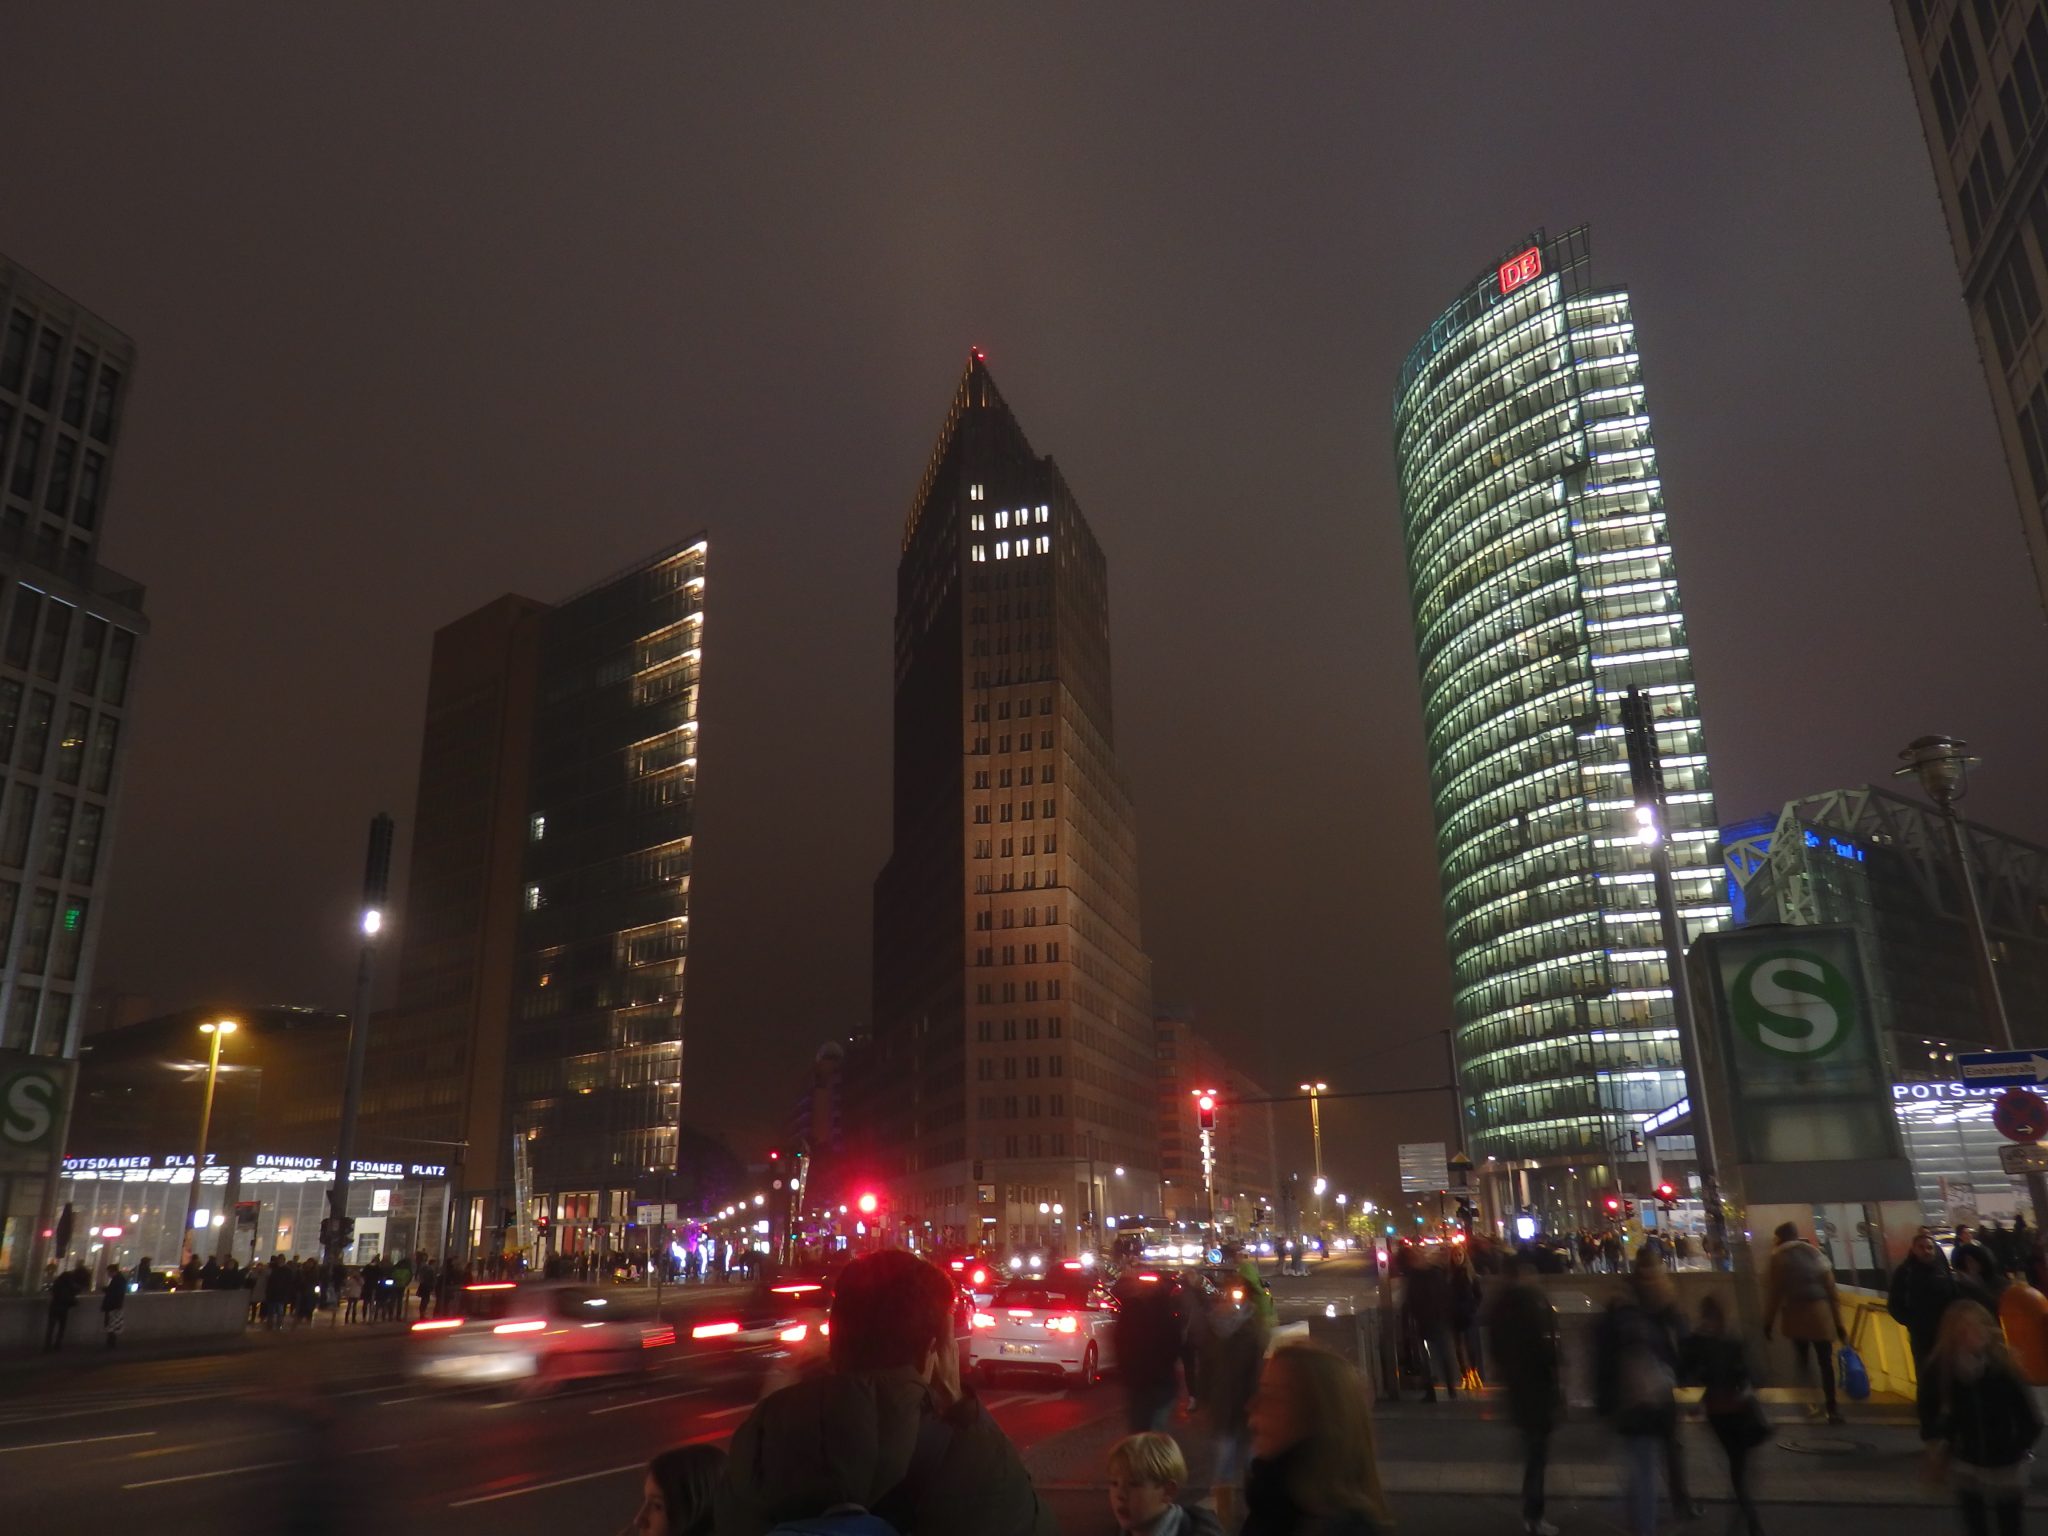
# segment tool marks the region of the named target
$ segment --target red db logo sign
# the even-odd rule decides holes
[[[1502,265],[1498,271],[1499,291],[1504,295],[1541,275],[1542,268],[1540,248],[1532,246]]]

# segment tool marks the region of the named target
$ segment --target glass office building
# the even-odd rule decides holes
[[[1636,1151],[1638,1121],[1682,1097],[1682,1071],[1647,847],[1638,840],[1619,709],[1631,686],[1650,696],[1665,784],[1678,900],[1690,939],[1728,921],[1708,765],[1628,293],[1593,286],[1586,230],[1531,239],[1466,287],[1402,363],[1395,406],[1397,460],[1454,993],[1455,1048],[1469,1151],[1506,1169],[1559,1165],[1558,1193],[1526,1175],[1505,1199],[1577,1209]]]

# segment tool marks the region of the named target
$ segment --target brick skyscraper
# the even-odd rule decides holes
[[[1123,1165],[1137,1205],[1154,1205],[1158,1142],[1149,965],[1140,937],[1133,814],[1114,755],[1106,559],[1053,459],[1035,454],[976,351],[960,381],[903,531],[895,625],[893,853],[875,885],[874,1043],[860,1069],[866,1136],[891,1203],[889,1222],[943,1240],[1074,1246],[1078,1229],[1111,1214],[1089,1210],[1090,1165]]]

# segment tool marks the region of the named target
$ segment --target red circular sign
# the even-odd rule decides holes
[[[2029,1089],[2013,1088],[2000,1095],[1994,1102],[1994,1124],[1998,1131],[2009,1140],[2022,1143],[2036,1143],[2048,1135],[2048,1100]]]

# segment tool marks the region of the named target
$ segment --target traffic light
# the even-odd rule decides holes
[[[1633,1199],[1624,1199],[1623,1204],[1624,1216],[1629,1219],[1633,1219],[1636,1214],[1636,1204]]]
[[[1655,1192],[1657,1198],[1662,1205],[1668,1209],[1676,1202],[1678,1195],[1676,1187],[1668,1181],[1658,1183]]]
[[[871,1216],[875,1214],[879,1205],[878,1197],[872,1192],[864,1192],[858,1198],[856,1203],[858,1211],[864,1216]]]
[[[1604,1203],[1606,1211],[1610,1217],[1618,1215],[1622,1212],[1622,1202],[1619,1196],[1607,1196]]]
[[[1217,1097],[1213,1090],[1194,1090],[1199,1125],[1202,1130],[1209,1131],[1215,1129],[1216,1119]]]
[[[768,1153],[768,1159],[772,1162],[779,1161],[781,1154],[779,1149],[770,1149]]]

